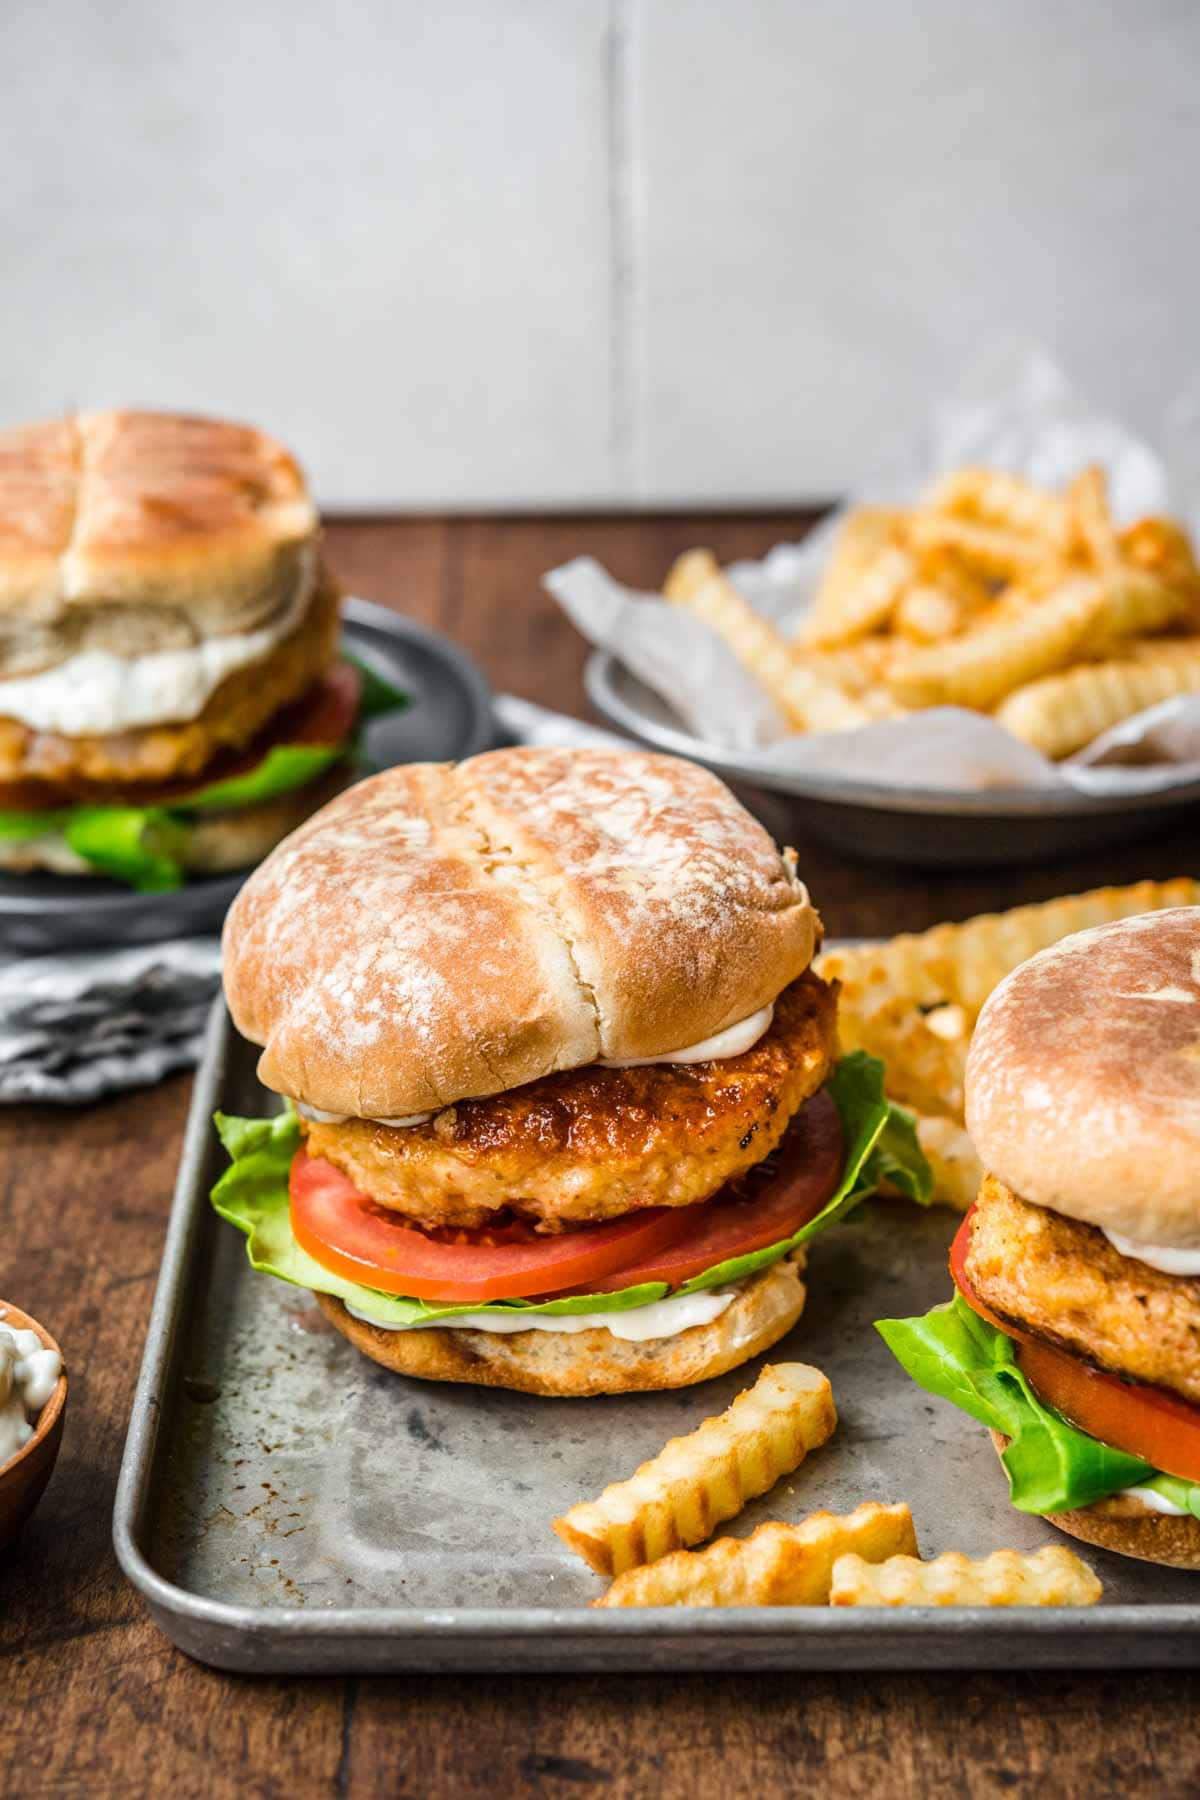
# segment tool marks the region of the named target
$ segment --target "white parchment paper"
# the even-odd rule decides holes
[[[764,772],[828,774],[891,785],[937,789],[1036,788],[1103,794],[1149,792],[1200,779],[1200,695],[1164,702],[1113,729],[1065,763],[1055,764],[983,715],[949,706],[847,732],[793,736],[766,694],[708,627],[660,598],[620,585],[592,558],[580,557],[548,573],[543,583],[586,639],[609,651],[670,706],[700,743],[729,752]],[[1000,350],[969,375],[953,398],[935,412],[921,441],[888,458],[846,505],[912,502],[932,476],[955,467],[978,464],[1020,472],[1042,485],[1060,489],[1091,462],[1107,470],[1113,513],[1122,525],[1148,513],[1172,512],[1196,531],[1193,484],[1185,476],[1186,444],[1169,463],[1123,425],[1095,411],[1074,392],[1063,372],[1043,351]],[[790,637],[808,610],[843,507],[799,544],[778,544],[762,561],[733,563],[727,573],[750,602]]]

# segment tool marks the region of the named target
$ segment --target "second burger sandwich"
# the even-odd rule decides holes
[[[1077,933],[1026,962],[998,987],[980,1014],[967,1066],[967,1121],[987,1174],[951,1251],[955,1298],[921,1318],[879,1322],[887,1344],[916,1381],[991,1428],[1016,1506],[1105,1549],[1169,1565],[1200,1569],[1200,908],[1176,908]]]
[[[226,994],[238,1029],[263,1047],[259,1078],[291,1103],[278,1118],[218,1120],[232,1164],[213,1191],[216,1209],[245,1232],[254,1267],[316,1292],[327,1318],[370,1358],[408,1375],[567,1396],[678,1387],[724,1373],[778,1341],[804,1306],[804,1243],[886,1179],[913,1197],[927,1198],[928,1177],[908,1118],[884,1100],[881,1065],[862,1055],[837,1061],[836,992],[810,969],[821,927],[794,866],[716,777],[682,760],[642,753],[513,749],[459,764],[394,768],[340,796],[279,847],[249,881],[229,913],[224,940]]]

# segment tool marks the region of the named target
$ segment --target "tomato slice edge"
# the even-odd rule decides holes
[[[1151,1463],[1156,1469],[1184,1480],[1200,1481],[1200,1407],[1152,1385],[1129,1380],[1092,1367],[1083,1358],[1046,1343],[1034,1333],[1008,1323],[991,1312],[974,1291],[964,1270],[973,1205],[955,1236],[950,1252],[950,1270],[957,1289],[968,1306],[1017,1344],[1017,1362],[1039,1398],[1089,1437]]]
[[[300,1246],[326,1269],[364,1286],[406,1297],[458,1303],[510,1298],[541,1299],[576,1293],[605,1293],[653,1281],[675,1286],[718,1263],[788,1238],[821,1209],[837,1185],[843,1161],[842,1129],[835,1105],[827,1094],[817,1094],[800,1110],[788,1131],[780,1166],[758,1194],[729,1197],[725,1191],[692,1206],[647,1209],[615,1221],[519,1243],[447,1243],[375,1209],[335,1165],[300,1150],[292,1163],[289,1181],[292,1230]]]

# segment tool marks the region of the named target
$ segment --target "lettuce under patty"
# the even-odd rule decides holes
[[[54,837],[98,871],[141,892],[167,891],[180,887],[186,877],[180,859],[188,822],[208,813],[234,811],[260,805],[307,785],[348,754],[359,755],[359,733],[373,717],[408,706],[408,696],[365,664],[350,656],[363,681],[355,730],[351,740],[335,744],[276,744],[252,769],[203,786],[171,805],[83,805],[38,812],[0,810],[0,841],[20,842]]]
[[[326,1270],[297,1244],[289,1224],[288,1173],[301,1138],[295,1114],[287,1112],[269,1120],[216,1115],[217,1129],[232,1162],[212,1191],[214,1210],[245,1233],[251,1266],[301,1287],[339,1297],[369,1319],[391,1326],[415,1325],[467,1314],[529,1312],[551,1315],[625,1310],[661,1300],[671,1291],[667,1283],[652,1282],[614,1292],[537,1301],[513,1300],[443,1304],[393,1296],[356,1284]],[[885,1181],[914,1200],[927,1204],[933,1187],[930,1172],[917,1142],[912,1118],[883,1095],[883,1063],[858,1051],[838,1063],[827,1085],[842,1120],[846,1157],[840,1184],[820,1213],[790,1237],[775,1244],[716,1265],[684,1283],[677,1292],[690,1293],[738,1281],[776,1261],[846,1215]]]
[[[1161,1474],[1146,1462],[1103,1444],[1077,1429],[1038,1399],[1016,1361],[1013,1339],[979,1316],[959,1294],[922,1317],[876,1321],[876,1328],[910,1377],[929,1393],[948,1400],[981,1423],[1010,1439],[1002,1458],[1015,1508],[1040,1515],[1083,1507],[1130,1486],[1149,1486],[1200,1519],[1200,1486]]]

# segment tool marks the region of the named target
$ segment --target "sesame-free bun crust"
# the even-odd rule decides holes
[[[1079,1509],[1045,1515],[1048,1522],[1080,1541],[1136,1559],[1184,1569],[1200,1570],[1200,1520],[1157,1513],[1135,1496],[1116,1495]],[[1009,1440],[993,1430],[989,1433],[999,1455]]]
[[[326,1111],[375,1120],[440,1109],[462,1098],[492,1094],[599,1059],[659,1055],[694,1044],[758,1011],[809,966],[820,925],[792,865],[716,777],[681,759],[632,751],[511,749],[461,763],[399,766],[360,784],[313,818],[268,858],[243,889],[227,917],[223,941],[226,995],[238,1030],[264,1047],[258,1074],[266,1086]]]
[[[279,443],[249,427],[195,417],[136,411],[89,412],[0,433],[0,675],[35,672],[85,648],[102,648],[125,655],[188,645],[208,635],[247,631],[277,615],[311,576],[317,517],[299,468]]]
[[[671,1337],[639,1343],[619,1339],[603,1328],[562,1334],[531,1331],[506,1334],[451,1328],[387,1331],[353,1317],[339,1299],[319,1293],[316,1297],[324,1314],[360,1352],[395,1372],[415,1378],[505,1388],[546,1397],[583,1397],[689,1386],[727,1372],[771,1347],[790,1330],[802,1311],[807,1291],[801,1278],[803,1251],[753,1276],[719,1318]]]
[[[1184,907],[1146,914],[1076,934],[1030,959],[999,985],[983,1008],[970,1046],[966,1082],[966,1123],[981,1161],[1004,1184],[1029,1202],[1150,1244],[1200,1248],[1200,908]]]

